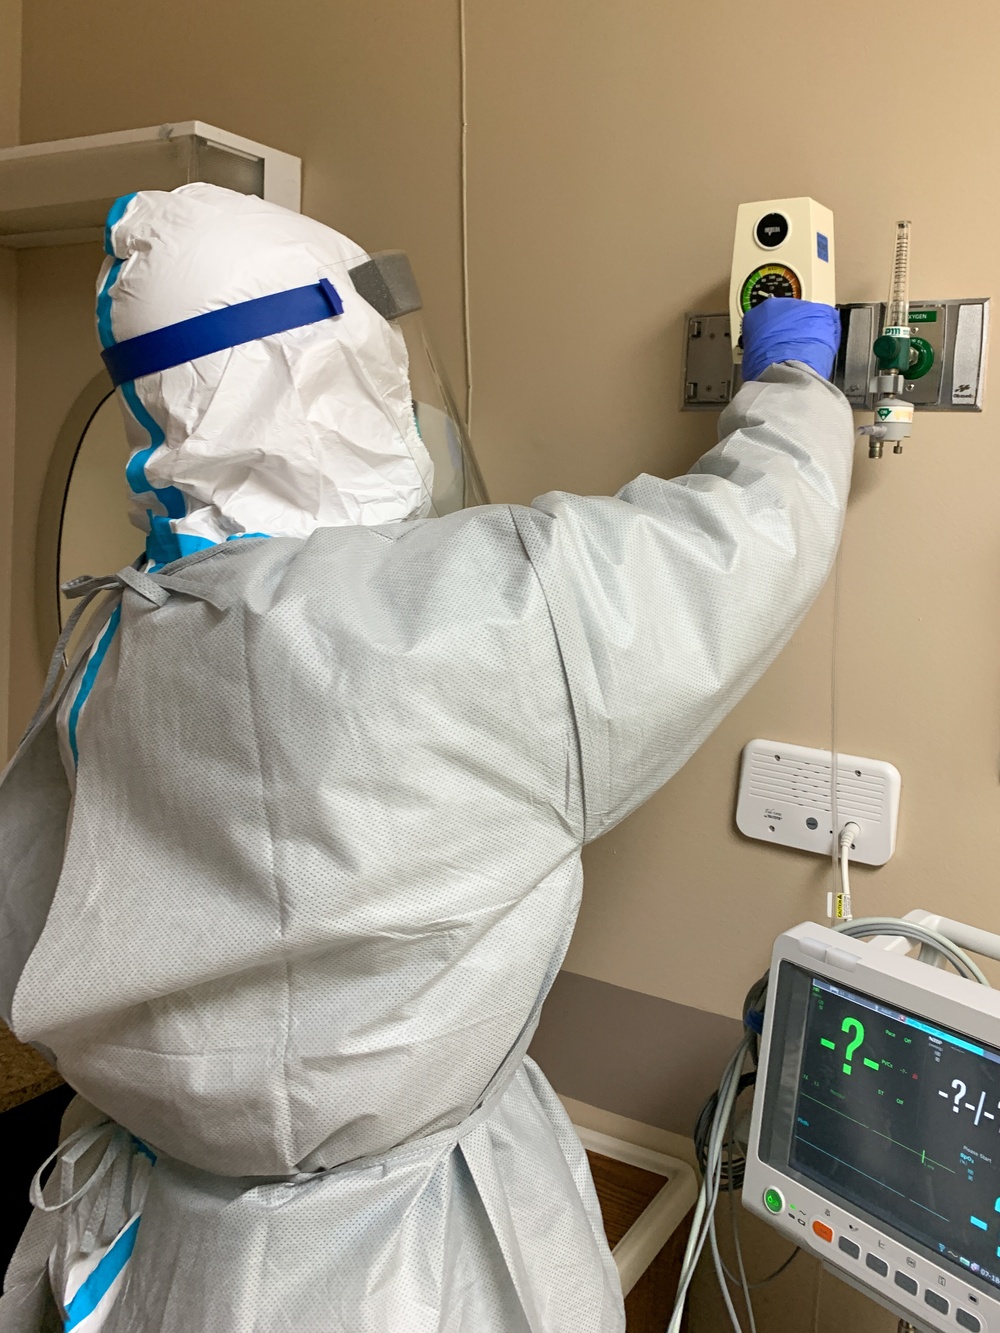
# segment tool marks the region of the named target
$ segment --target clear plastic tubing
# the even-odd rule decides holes
[[[909,324],[908,285],[910,221],[898,221],[896,229],[895,250],[885,322],[886,328],[907,328]]]

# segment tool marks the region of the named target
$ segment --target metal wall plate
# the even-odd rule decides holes
[[[863,408],[869,400],[869,384],[876,368],[872,349],[874,340],[879,330],[877,320],[881,307],[876,304],[863,305],[840,307],[842,333],[841,344],[833,377],[853,407]]]
[[[990,298],[911,302],[912,327],[933,346],[936,363],[923,379],[906,381],[905,394],[919,411],[982,411],[988,346]],[[687,316],[683,405],[684,410],[719,409],[735,394],[741,382],[738,368],[732,363],[728,315],[695,314]],[[884,306],[879,302],[841,305],[842,339],[832,379],[854,406],[861,410],[873,406],[874,397],[869,387],[876,368],[871,348],[883,322]]]
[[[934,407],[939,406],[944,373],[947,364],[946,345],[946,335],[949,322],[949,307],[947,303],[918,304],[912,303],[910,309],[911,327],[915,335],[927,343],[934,353],[934,362],[930,370],[918,380],[906,380],[905,397],[917,407]]]
[[[955,307],[954,325],[949,327],[945,363],[951,370],[950,382],[946,380],[943,389],[941,407],[946,410],[964,409],[982,411],[982,406],[988,342],[989,300],[976,303],[971,301],[949,303]]]
[[[689,315],[687,319],[684,394],[684,407],[720,407],[728,403],[734,391],[734,381],[738,376],[738,367],[733,364],[729,315]]]

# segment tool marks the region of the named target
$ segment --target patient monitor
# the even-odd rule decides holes
[[[793,1241],[811,1250],[841,1277],[920,1329],[1000,1333],[1000,996],[996,991],[907,955],[806,922],[777,938],[773,954],[743,1195],[744,1203]]]

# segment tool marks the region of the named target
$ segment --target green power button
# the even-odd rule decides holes
[[[779,1214],[784,1211],[785,1203],[783,1196],[778,1190],[772,1187],[765,1190],[763,1197],[764,1204],[768,1211],[774,1214]]]

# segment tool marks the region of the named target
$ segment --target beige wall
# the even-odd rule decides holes
[[[658,0],[584,5],[563,0],[469,0],[471,275],[477,447],[494,499],[523,501],[551,487],[609,492],[640,470],[682,471],[712,439],[713,418],[677,411],[684,311],[723,309],[733,222],[740,200],[811,193],[835,210],[841,300],[882,298],[895,218],[914,219],[914,296],[990,295],[1000,289],[1000,256],[992,235],[1000,201],[1000,103],[995,74],[1000,12],[984,0],[912,0],[904,15],[854,0],[830,6],[772,3],[663,4]],[[377,0],[274,6],[261,0],[145,0],[140,23],[156,40],[143,44],[134,8],[115,0],[25,0],[22,138],[36,140],[198,116],[305,158],[305,209],[376,248],[399,244],[410,252],[424,288],[434,332],[456,381],[461,368],[456,7],[452,0],[406,6]],[[983,417],[923,416],[904,457],[860,463],[844,549],[838,653],[840,748],[895,761],[905,782],[899,850],[885,870],[856,873],[856,905],[866,913],[932,905],[996,928],[993,885],[1000,854],[998,767],[1000,760],[1000,453],[994,441],[999,385],[991,385]],[[828,870],[820,861],[742,841],[731,826],[739,749],[753,735],[824,746],[830,735],[832,601],[829,589],[783,657],[672,785],[589,852],[586,903],[568,964],[577,974],[731,1016],[781,928],[821,911]],[[52,371],[44,314],[57,280],[83,300],[96,260],[79,248],[24,261],[21,306],[33,323],[22,344],[27,460],[19,477],[20,542],[29,542],[52,423],[82,383],[83,363],[74,360],[42,406],[35,399]],[[876,126],[918,98],[928,113],[898,149],[875,159]],[[24,718],[39,668],[23,658],[15,712]],[[816,1276],[804,1260],[789,1275],[800,1309]],[[824,1328],[834,1330],[846,1296],[824,1300]],[[888,1327],[880,1313],[854,1317],[859,1330]],[[18,628],[28,632],[30,593],[20,591]],[[693,1333],[721,1326],[705,1304]]]
[[[986,2],[944,10],[932,0],[915,0],[904,26],[861,0],[823,7],[776,3],[578,5],[511,0],[471,6],[472,282],[478,445],[496,491],[519,500],[544,487],[612,489],[638,469],[680,470],[708,443],[711,420],[677,410],[683,311],[723,309],[735,206],[742,200],[811,193],[835,210],[840,300],[883,298],[895,218],[914,219],[914,296],[988,295],[1000,289],[1000,255],[993,243],[1000,119],[995,73],[1000,13]],[[885,870],[857,872],[856,907],[892,911],[933,904],[997,927],[993,871],[1000,848],[998,749],[1000,742],[1000,535],[996,499],[1000,477],[995,383],[981,418],[924,415],[904,456],[859,464],[845,544],[839,641],[839,745],[846,750],[893,760],[903,773],[900,849]],[[826,868],[812,858],[743,841],[732,826],[739,749],[754,735],[825,746],[830,735],[831,598],[827,592],[787,653],[676,780],[589,853],[586,904],[567,964],[573,971],[733,1015],[780,928],[821,910]],[[873,128],[888,50],[904,87],[938,89],[934,110],[906,148],[875,164]]]
[[[16,357],[16,262],[12,252],[0,249],[0,762],[7,754],[7,707],[9,683],[11,558],[14,454],[14,405]],[[0,147],[17,144],[19,135],[21,42],[21,0],[0,0]]]

